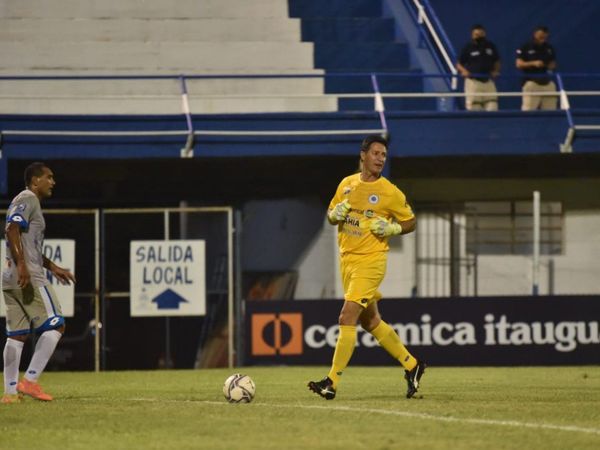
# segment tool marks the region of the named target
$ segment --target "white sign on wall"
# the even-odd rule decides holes
[[[131,316],[198,316],[205,315],[206,311],[205,262],[205,240],[176,240],[160,241],[131,241],[130,248],[130,308]]]
[[[59,266],[66,269],[75,274],[75,241],[66,239],[46,239],[43,245],[43,252],[45,256]],[[46,270],[46,275],[56,293],[61,305],[63,316],[70,317],[74,317],[74,307],[75,287],[73,284],[65,285],[61,284],[50,272]],[[3,239],[0,243],[0,261],[2,261],[2,268],[6,268],[6,243]],[[0,299],[0,316],[5,316],[4,298]],[[1,277],[0,279],[0,288],[1,286]]]

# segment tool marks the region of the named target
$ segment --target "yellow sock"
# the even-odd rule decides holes
[[[405,369],[410,371],[416,366],[417,362],[415,358],[411,355],[403,344],[399,336],[391,326],[382,320],[370,333],[376,338],[379,343],[391,356],[399,361]]]
[[[339,330],[339,334],[334,354],[331,368],[328,376],[333,382],[333,388],[336,389],[342,374],[349,362],[353,353],[356,343],[356,337],[357,335],[356,326],[340,325]]]

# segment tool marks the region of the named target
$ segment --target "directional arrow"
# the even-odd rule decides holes
[[[177,293],[171,289],[167,289],[152,300],[153,303],[157,303],[158,309],[179,309],[179,303],[188,303],[188,301],[186,300]]]

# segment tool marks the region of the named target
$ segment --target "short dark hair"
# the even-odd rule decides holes
[[[538,31],[541,31],[547,34],[549,33],[549,29],[547,26],[543,25],[539,25],[534,28],[534,33]]]
[[[472,24],[471,31],[472,31],[480,29],[485,31],[485,27],[481,24],[474,24],[473,26]]]
[[[388,140],[384,137],[381,135],[374,134],[372,135],[368,135],[362,142],[360,151],[365,152],[367,152],[372,144],[375,143],[379,143],[383,145],[387,150],[388,146]]]
[[[26,187],[30,185],[33,177],[39,177],[43,175],[44,169],[49,167],[45,163],[39,162],[35,162],[26,167],[24,174],[24,179]]]

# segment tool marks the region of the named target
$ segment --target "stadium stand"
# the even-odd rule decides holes
[[[142,2],[134,0],[99,2],[66,1],[51,7],[41,0],[27,0],[20,2],[7,2],[0,6],[0,52],[4,59],[0,71],[3,75],[52,76],[104,75],[117,76],[175,74],[173,79],[144,79],[48,80],[4,80],[0,87],[0,112],[20,114],[181,114],[181,87],[176,75],[297,73],[320,74],[322,70],[313,70],[313,44],[301,41],[299,20],[289,18],[286,1],[264,0],[247,3],[230,0],[167,2],[155,0]],[[285,79],[192,79],[187,82],[191,110],[197,114],[288,111],[336,111],[337,98],[323,95],[323,80],[319,78]]]
[[[5,198],[22,185],[22,166],[40,158],[55,166],[65,205],[92,204],[101,207],[175,203],[233,204],[243,212],[245,238],[243,252],[256,260],[240,262],[244,271],[293,272],[294,298],[341,298],[335,272],[335,234],[331,227],[321,235],[323,208],[338,176],[345,176],[356,168],[357,143],[367,132],[390,133],[392,140],[387,166],[393,179],[402,181],[415,205],[476,201],[528,202],[532,189],[541,189],[544,201],[562,202],[564,225],[555,230],[566,250],[543,269],[541,294],[598,294],[593,271],[597,272],[598,212],[598,136],[573,142],[573,155],[559,154],[571,123],[593,126],[600,122],[596,98],[571,98],[573,109],[524,113],[518,110],[519,98],[501,99],[501,111],[490,113],[462,111],[459,100],[437,99],[432,92],[451,93],[449,71],[424,25],[418,22],[417,0],[180,0],[64,1],[54,4],[40,0],[7,1],[0,4],[0,51],[4,62],[0,70],[0,194]],[[522,22],[515,24],[495,6],[488,11],[474,0],[461,1],[460,15],[442,0],[432,0],[439,22],[427,0],[421,0],[452,56],[473,21],[485,22],[496,43],[511,37],[520,44],[540,18],[552,28],[561,70],[600,71],[566,55],[573,42],[567,31],[581,25],[591,37],[595,35],[586,17],[598,17],[590,5],[563,23],[549,21],[550,13],[563,19],[568,16],[560,2],[550,1],[548,15],[534,15],[541,2],[500,1],[503,9],[516,10]],[[481,255],[477,274],[465,265],[470,282],[483,281],[476,290],[469,283],[461,293],[525,295],[531,292],[528,255]],[[110,354],[103,368],[155,368],[162,326],[137,319],[135,340],[117,326],[110,328],[102,352]],[[431,254],[419,254],[417,243],[408,238],[392,250],[393,266],[404,268],[388,277],[385,296],[416,296],[417,267],[427,267]],[[419,209],[422,242],[438,242],[444,251],[450,233],[437,231],[453,222],[448,211]],[[420,297],[459,292],[445,285],[447,258],[439,252],[424,286],[438,280],[442,288],[419,292]],[[189,350],[189,333],[199,333],[196,321],[172,327],[176,341]],[[506,84],[498,84],[501,90],[519,91],[518,74],[510,69],[511,57],[505,55]],[[113,323],[130,321],[127,302],[112,302]],[[144,218],[139,227],[156,234],[147,238],[162,239],[162,216],[151,222]],[[593,79],[565,78],[567,89],[596,89]],[[381,109],[373,95],[378,90],[382,93],[409,93],[415,97],[385,97]],[[192,364],[187,351],[175,356],[175,368]],[[128,273],[116,265],[112,268],[126,292]],[[141,332],[147,323],[155,341],[147,349]],[[192,343],[202,349],[209,336],[206,331]],[[303,197],[301,202],[273,202],[281,198]],[[160,366],[170,367],[169,357],[162,354]],[[120,248],[126,261],[128,245],[125,238]],[[225,296],[215,281],[215,298]],[[504,28],[493,22],[495,11]],[[207,361],[210,351],[195,359]],[[93,254],[93,243],[89,241],[87,253]]]

